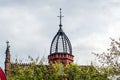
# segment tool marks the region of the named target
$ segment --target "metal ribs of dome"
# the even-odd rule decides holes
[[[51,44],[50,50],[50,54],[59,53],[65,53],[72,54],[72,47],[70,41],[66,35],[63,31],[61,27],[60,28],[59,30],[53,39],[52,43]]]
[[[60,16],[57,17],[60,17],[60,23],[59,27],[60,27],[57,33],[53,39],[52,43],[51,44],[50,50],[50,54],[60,53],[64,53],[65,55],[65,53],[72,54],[72,47],[70,41],[64,32],[63,33],[62,26],[61,19],[63,16],[61,14],[61,10],[62,10],[60,7]]]

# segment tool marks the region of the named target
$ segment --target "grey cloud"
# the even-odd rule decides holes
[[[14,61],[16,56],[17,56],[22,59],[28,57],[26,56],[30,55],[34,57],[38,56],[38,55],[47,57],[49,53],[49,49],[52,39],[58,30],[59,26],[59,18],[56,17],[59,15],[59,7],[63,8],[62,14],[63,12],[64,18],[62,19],[63,29],[64,31],[70,39],[71,42],[73,46],[73,51],[74,55],[78,56],[80,56],[75,58],[75,60],[79,60],[78,64],[88,64],[93,58],[90,53],[90,51],[94,50],[99,47],[102,49],[102,47],[106,49],[106,45],[103,47],[107,38],[108,39],[112,36],[117,37],[114,35],[119,34],[120,32],[118,31],[119,21],[119,15],[120,11],[119,10],[120,6],[115,4],[120,3],[120,1],[106,0],[75,0],[77,1],[69,0],[18,0],[0,0],[0,43],[0,48],[0,52],[2,56],[2,58],[0,58],[0,66],[2,66],[3,68],[5,56],[5,49],[6,47],[5,42],[6,40],[10,40],[11,44],[11,53],[12,61]],[[115,27],[116,33],[114,34],[112,31],[113,27]],[[89,59],[85,57],[84,56],[85,53],[85,56],[91,56]],[[94,41],[95,45],[90,43]],[[82,54],[77,54],[77,52],[79,52]],[[87,43],[87,45],[85,41],[89,42]]]

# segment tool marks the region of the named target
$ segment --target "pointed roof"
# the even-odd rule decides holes
[[[6,41],[7,47],[6,52],[9,52],[10,44],[9,46],[9,41]]]
[[[59,53],[65,53],[72,54],[72,47],[70,41],[66,35],[63,31],[62,29],[62,25],[61,18],[63,17],[61,13],[61,9],[62,10],[60,7],[60,16],[57,17],[60,17],[60,22],[59,27],[60,27],[57,33],[53,39],[51,45],[50,50],[50,54]]]

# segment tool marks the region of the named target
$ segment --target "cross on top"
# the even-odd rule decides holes
[[[60,7],[60,16],[57,17],[60,17],[60,25],[58,26],[62,27],[62,25],[61,21],[62,17],[65,17],[63,16],[62,16],[61,11],[62,9]]]

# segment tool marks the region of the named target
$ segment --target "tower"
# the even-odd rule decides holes
[[[74,56],[72,54],[72,47],[70,41],[66,35],[63,31],[62,28],[62,24],[61,20],[63,16],[61,14],[61,7],[60,9],[60,16],[58,16],[60,19],[59,29],[57,33],[53,39],[51,44],[50,51],[50,55],[48,56],[49,62],[50,63],[60,62],[64,64],[65,65],[73,63],[73,60]]]
[[[10,49],[9,42],[8,40],[7,43],[6,41],[7,46],[5,54],[6,54],[5,63],[5,72],[6,76],[9,76],[10,72],[11,63],[10,62],[10,54],[9,47]]]

